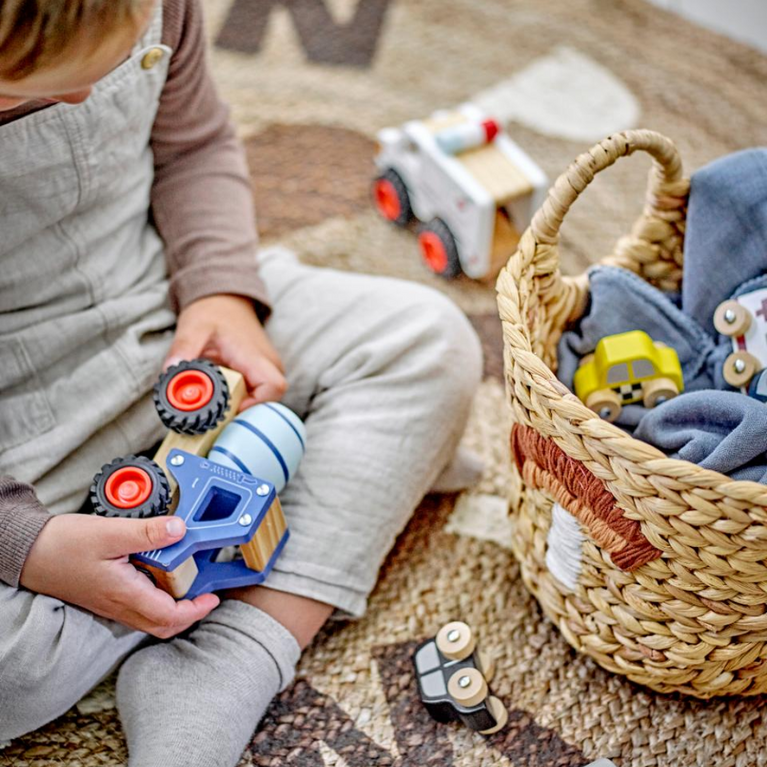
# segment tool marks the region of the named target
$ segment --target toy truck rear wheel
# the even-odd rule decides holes
[[[496,723],[493,727],[480,731],[481,734],[486,735],[494,734],[504,727],[508,721],[508,711],[500,700],[494,696],[489,696],[486,703],[488,710]]]
[[[154,389],[154,401],[159,417],[167,428],[174,432],[186,434],[203,434],[216,426],[224,417],[229,405],[229,390],[226,380],[218,367],[207,360],[200,359],[191,361],[184,361],[168,369],[161,377]]]
[[[761,367],[761,364],[756,357],[748,352],[741,351],[731,353],[725,360],[723,372],[723,377],[728,384],[736,388],[747,386],[752,378]]]
[[[431,271],[440,276],[449,279],[457,277],[462,272],[457,244],[454,237],[447,224],[439,218],[435,218],[428,223],[420,227],[418,237],[419,246],[424,263]]]
[[[389,169],[376,178],[373,184],[373,197],[376,208],[382,217],[398,226],[405,227],[414,217],[407,188],[401,176],[394,169]]]
[[[128,456],[104,465],[94,478],[90,491],[90,499],[94,512],[100,516],[113,517],[140,518],[152,517],[166,513],[170,503],[170,491],[168,481],[162,469],[154,461],[142,456]]]
[[[679,391],[675,383],[670,378],[657,378],[645,383],[643,389],[643,403],[646,408],[653,408],[677,396]]]

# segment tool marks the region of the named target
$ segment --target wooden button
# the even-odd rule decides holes
[[[161,48],[152,48],[142,57],[141,65],[143,69],[148,70],[152,68],[163,58],[164,52]]]

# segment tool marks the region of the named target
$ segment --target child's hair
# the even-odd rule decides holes
[[[98,47],[98,43],[112,33],[124,28],[137,27],[143,9],[149,0],[0,0],[0,78],[8,80],[20,80],[35,71],[43,69],[55,63],[78,36],[86,37],[89,31],[93,31],[91,52]]]

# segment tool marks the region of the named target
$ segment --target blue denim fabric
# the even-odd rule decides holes
[[[693,175],[686,232],[684,276],[681,295],[662,293],[629,271],[614,267],[594,267],[589,273],[591,296],[587,313],[575,327],[565,332],[560,340],[558,377],[570,388],[581,357],[593,351],[603,336],[640,329],[677,350],[683,373],[685,393],[650,411],[637,404],[624,407],[617,424],[673,457],[688,460],[738,479],[749,479],[767,483],[767,405],[731,389],[722,378],[723,363],[732,350],[731,340],[716,333],[712,319],[719,302],[767,286],[767,149],[741,151],[710,164]]]
[[[767,272],[767,148],[746,150],[718,159],[692,175],[685,241],[685,262],[682,293],[682,307],[686,314],[696,319],[709,334],[715,334],[712,318],[717,305],[732,295],[742,284]]]

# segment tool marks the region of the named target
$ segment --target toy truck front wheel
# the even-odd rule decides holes
[[[154,461],[142,456],[130,456],[117,459],[103,466],[101,470],[95,477],[90,490],[90,499],[95,513],[102,516],[111,517],[140,518],[152,517],[166,513],[170,502],[170,491],[168,481],[162,469]]]
[[[610,389],[602,389],[592,392],[586,399],[585,403],[587,407],[595,412],[603,419],[609,422],[614,422],[620,415],[622,408],[621,398],[617,393]]]
[[[374,180],[373,187],[373,198],[376,208],[382,217],[398,226],[405,227],[414,216],[407,188],[401,176],[392,169],[388,169]]]
[[[229,406],[229,391],[226,380],[218,367],[206,360],[199,359],[191,361],[184,361],[168,369],[161,377],[154,389],[154,401],[159,416],[165,426],[173,432],[193,435],[205,433],[222,421]]]
[[[420,227],[418,237],[419,246],[424,263],[434,273],[445,278],[450,279],[457,277],[462,272],[457,243],[447,224],[439,218],[435,218],[428,223]]]

